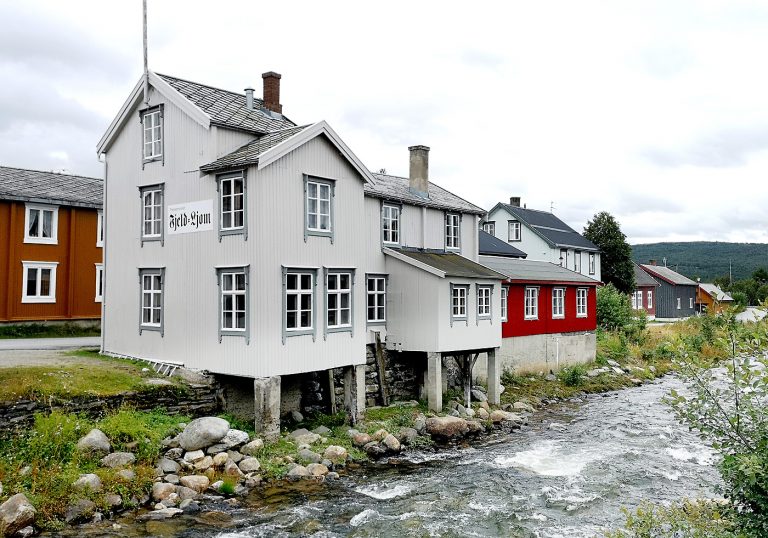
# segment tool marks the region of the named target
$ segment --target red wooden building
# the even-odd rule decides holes
[[[655,319],[656,314],[657,290],[660,285],[649,273],[645,271],[637,264],[633,264],[636,284],[636,288],[630,297],[633,310],[645,310],[649,319]]]
[[[101,317],[103,228],[101,215],[103,184],[101,179],[5,167],[0,167],[0,322],[20,322],[62,320],[97,320]]]

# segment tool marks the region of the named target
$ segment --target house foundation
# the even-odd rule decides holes
[[[254,394],[255,428],[256,432],[260,433],[264,436],[266,440],[276,440],[280,435],[280,414],[281,392],[281,380],[280,376],[271,376],[273,377],[259,378],[254,379]]]
[[[443,370],[442,357],[441,353],[427,352],[426,390],[429,409],[436,412],[441,412],[443,407],[442,400],[444,387],[443,380]]]

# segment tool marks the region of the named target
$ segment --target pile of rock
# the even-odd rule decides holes
[[[349,429],[347,433],[355,446],[362,449],[371,457],[375,459],[383,456],[399,454],[404,445],[411,444],[415,438],[419,436],[418,430],[412,428],[401,428],[396,436],[384,429],[380,429],[371,435],[361,432],[356,429]]]

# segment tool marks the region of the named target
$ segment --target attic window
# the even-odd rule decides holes
[[[145,111],[142,115],[143,135],[143,157],[145,161],[160,159],[163,152],[162,129],[162,115],[160,107]]]
[[[509,220],[508,223],[508,242],[517,241],[521,241],[521,225],[519,221],[515,220]]]

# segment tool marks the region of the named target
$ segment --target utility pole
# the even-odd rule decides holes
[[[144,77],[144,101],[148,106],[149,102],[149,81],[147,36],[147,0],[143,0],[143,55]]]

